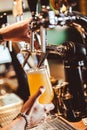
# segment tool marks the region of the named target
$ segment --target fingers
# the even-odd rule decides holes
[[[24,113],[29,114],[30,111],[33,105],[37,98],[39,98],[39,97],[45,90],[45,88],[44,87],[40,87],[40,88],[34,95],[29,97],[29,98],[23,106],[21,112]]]
[[[44,104],[44,108],[45,112],[48,112],[54,109],[54,107],[55,107],[53,103],[49,103],[51,104]]]
[[[36,50],[40,49],[40,45],[39,45],[38,41],[34,41],[34,46]]]

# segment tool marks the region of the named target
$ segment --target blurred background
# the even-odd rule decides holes
[[[11,13],[12,13],[13,5],[13,0],[0,0],[0,13],[5,11]],[[87,0],[74,0],[78,3],[77,4],[74,8],[74,10],[80,11],[83,15],[87,15]],[[28,0],[23,0],[23,1],[25,5],[24,4],[25,8],[24,11],[29,11],[29,7],[27,1]]]

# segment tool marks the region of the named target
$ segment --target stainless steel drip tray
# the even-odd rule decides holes
[[[43,123],[39,125],[38,126],[28,130],[77,130],[68,123],[60,117],[57,117],[49,121]]]

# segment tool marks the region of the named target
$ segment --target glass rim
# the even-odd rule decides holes
[[[44,65],[42,66],[38,68],[39,67],[33,68],[31,68],[25,72],[30,73],[31,73],[35,71],[36,72],[43,70],[47,70],[47,69],[46,65]]]

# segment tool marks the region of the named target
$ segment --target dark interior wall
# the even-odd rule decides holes
[[[73,7],[73,10],[81,12],[82,14],[87,16],[87,0],[73,0],[77,2],[75,3],[77,3],[75,7]]]

